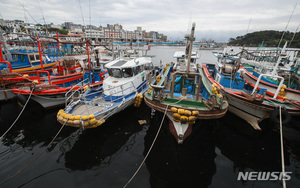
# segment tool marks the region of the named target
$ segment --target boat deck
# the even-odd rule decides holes
[[[78,104],[72,112],[72,115],[76,116],[77,115],[88,115],[96,113],[99,113],[115,105],[115,103],[109,102],[103,100],[98,98],[91,101],[88,101],[82,104]]]

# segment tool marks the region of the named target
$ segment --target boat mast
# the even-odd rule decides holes
[[[295,9],[297,5],[297,3],[296,3],[292,12],[290,16],[287,24],[285,29],[279,42],[278,47],[280,47],[280,45],[287,30],[287,28],[291,19],[291,18],[293,15]]]
[[[195,41],[194,33],[195,31],[195,25],[196,25],[194,21],[192,25],[191,33],[190,35],[186,34],[185,37],[185,39],[186,37],[188,41],[189,39],[189,46],[188,57],[187,72],[188,73],[189,73],[191,58],[193,43],[193,41]]]
[[[285,53],[286,45],[287,47],[287,42],[286,42],[281,52],[281,53],[278,54],[278,58],[275,66],[271,74],[273,77],[277,71],[278,66],[281,61],[281,57],[280,59],[281,54]]]

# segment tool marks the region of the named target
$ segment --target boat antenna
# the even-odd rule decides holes
[[[23,4],[21,4],[18,0],[18,2],[29,15],[37,24],[39,24],[32,16],[27,10]]]
[[[248,26],[246,33],[247,35],[249,30],[249,29],[252,19],[252,18],[251,16]]]
[[[44,15],[43,10],[40,5],[39,0],[37,0],[38,5],[41,11],[43,18],[42,18],[44,22],[46,31],[46,37],[48,33],[47,26]]]
[[[289,43],[288,48],[289,48],[292,42],[293,41],[296,34],[300,25],[300,23],[296,29],[295,33],[294,33],[292,38],[290,42]]]
[[[83,26],[85,26],[83,14],[81,5],[80,0],[78,0],[79,2],[80,9],[83,23]]]
[[[282,41],[283,38],[288,26],[292,16],[297,5],[297,3],[296,3],[292,12],[290,16],[287,24],[285,29],[279,42],[278,46],[279,48]]]

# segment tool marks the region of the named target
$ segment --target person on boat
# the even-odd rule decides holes
[[[160,59],[159,71],[160,73],[163,68],[163,65],[161,60]]]

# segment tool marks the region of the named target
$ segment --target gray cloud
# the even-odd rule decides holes
[[[196,1],[188,0],[151,0],[111,0],[109,1],[99,0],[24,0],[0,0],[1,16],[5,19],[20,19],[24,20],[24,14],[30,23],[36,23],[31,17],[32,16],[38,23],[43,23],[42,12],[43,10],[46,22],[58,24],[68,21],[80,24],[83,24],[81,12],[82,11],[85,25],[91,24],[96,26],[110,24],[119,23],[127,30],[134,30],[138,25],[148,31],[157,31],[166,34],[173,40],[183,38],[184,33],[186,33],[191,22],[196,22],[196,29],[197,39],[206,38],[210,38],[221,41],[225,41],[232,37],[245,34],[249,26],[249,32],[264,30],[284,30],[295,4],[298,3],[289,25],[288,30],[294,32],[300,22],[300,9],[299,0],[266,0],[262,1],[244,0],[229,0],[225,1],[221,0],[200,0]],[[23,4],[31,16],[29,16],[20,5],[19,2]],[[249,23],[250,19],[252,20],[250,26]]]

